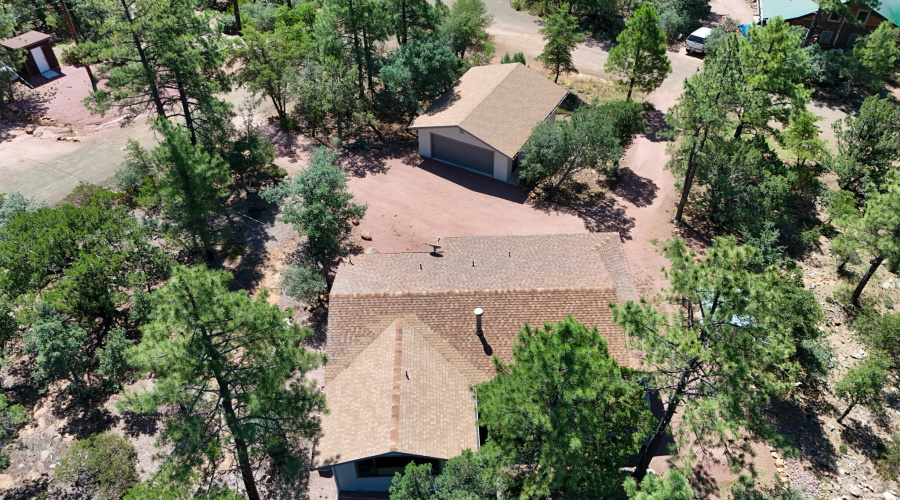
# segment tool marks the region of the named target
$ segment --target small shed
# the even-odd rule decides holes
[[[49,79],[59,75],[53,69],[59,69],[60,65],[53,51],[50,40],[52,36],[35,31],[30,31],[20,35],[0,41],[0,46],[11,51],[26,51],[26,58],[24,66],[26,74],[31,77],[42,76]]]

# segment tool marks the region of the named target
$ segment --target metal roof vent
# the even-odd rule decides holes
[[[484,334],[482,328],[482,316],[485,311],[481,308],[475,308],[474,312],[476,319],[476,337],[480,339],[484,339]]]

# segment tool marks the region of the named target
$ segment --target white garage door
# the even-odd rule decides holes
[[[493,151],[468,144],[440,135],[431,133],[431,150],[433,158],[442,161],[474,170],[493,176],[493,161],[494,155]]]

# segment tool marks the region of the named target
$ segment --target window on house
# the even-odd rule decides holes
[[[839,22],[841,17],[840,13],[832,12],[828,20],[830,22]]]
[[[832,31],[823,31],[821,35],[820,36],[819,43],[822,44],[827,44],[831,43],[832,33]]]
[[[403,472],[408,464],[413,463],[420,465],[427,463],[431,464],[432,474],[437,476],[441,471],[441,461],[422,457],[402,456],[389,456],[387,457],[378,457],[355,462],[358,478],[373,477],[391,477],[397,472]]]
[[[857,41],[860,35],[856,34],[852,34],[849,38],[847,44],[849,46],[854,46]]]
[[[856,20],[860,23],[865,23],[868,19],[869,15],[869,11],[861,10],[859,10],[856,15]]]

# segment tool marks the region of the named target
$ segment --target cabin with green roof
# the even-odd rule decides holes
[[[813,0],[759,0],[759,17],[763,22],[780,16],[791,24],[813,30],[813,38],[823,49],[851,47],[860,38],[872,32],[883,22],[890,22],[896,26],[900,26],[900,0],[861,1],[857,0],[845,1],[849,8],[849,13],[845,16],[838,13],[820,12],[817,3]]]

